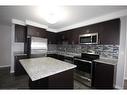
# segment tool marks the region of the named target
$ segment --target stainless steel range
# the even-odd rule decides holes
[[[92,72],[93,67],[92,63],[94,63],[92,61],[96,59],[99,59],[99,55],[94,54],[82,53],[81,56],[75,56],[74,59],[74,64],[78,66],[77,67],[75,71],[74,78],[74,79],[79,81],[88,86],[91,87]]]

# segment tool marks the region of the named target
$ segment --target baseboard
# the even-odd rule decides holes
[[[8,67],[12,67],[9,65],[3,65],[5,66],[0,66],[0,68]]]
[[[0,66],[0,68],[11,67],[10,65],[3,65],[5,66]],[[10,70],[10,73],[14,73],[14,69],[13,71],[11,70]]]
[[[118,89],[124,89],[119,86],[115,85],[115,88]]]

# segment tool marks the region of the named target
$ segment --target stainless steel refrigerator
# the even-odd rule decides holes
[[[46,38],[34,37],[29,36],[28,35],[27,40],[25,44],[25,53],[27,53],[27,55],[29,58],[40,57],[46,56],[47,50],[47,39]]]

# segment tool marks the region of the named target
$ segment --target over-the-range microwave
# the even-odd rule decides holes
[[[89,34],[84,34],[79,36],[79,40],[80,44],[98,44],[98,33],[87,33]]]

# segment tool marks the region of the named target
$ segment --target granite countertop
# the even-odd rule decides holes
[[[98,59],[93,61],[98,62],[112,65],[116,65],[118,61],[117,59],[113,59],[102,57],[101,57]],[[68,52],[56,51],[48,51],[47,54],[52,54],[52,53],[61,55],[69,57],[73,57],[72,58],[76,56],[79,56],[80,58],[81,54]],[[92,54],[93,54],[93,53],[92,52]]]
[[[81,52],[80,54],[78,53],[67,52],[57,51],[47,51],[47,54],[57,54],[69,57],[80,56],[81,56]]]
[[[33,81],[46,77],[62,72],[67,70],[72,69],[76,67],[77,66],[63,61],[61,61],[53,58],[47,57],[40,57],[42,58],[38,58],[24,59],[20,60],[20,62],[25,69],[32,81]]]
[[[105,58],[101,58],[93,61],[103,63],[107,64],[112,65],[117,65],[118,61],[117,59],[113,59]]]

